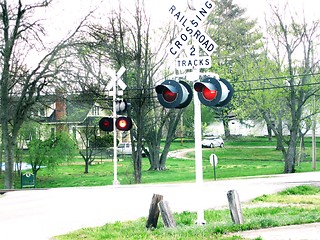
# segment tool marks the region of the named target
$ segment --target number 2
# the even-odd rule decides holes
[[[191,53],[190,51],[190,56],[195,56],[195,50],[196,50],[193,45],[190,49]]]

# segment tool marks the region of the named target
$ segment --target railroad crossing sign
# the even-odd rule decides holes
[[[111,81],[108,83],[106,88],[109,92],[109,96],[123,95],[123,90],[125,90],[127,86],[122,80],[121,77],[126,70],[126,68],[122,66],[118,71],[119,72],[115,72],[115,70],[111,69],[107,69],[107,72],[111,78]],[[121,89],[120,91],[118,88],[118,87]],[[113,91],[110,90],[113,89]]]
[[[210,68],[212,64],[212,61],[210,56],[203,56],[199,57],[199,54],[196,54],[196,50],[194,46],[193,45],[189,45],[186,50],[188,55],[188,57],[184,58],[177,58],[175,61],[175,65],[176,69],[184,69],[203,68]]]
[[[188,16],[188,14],[184,13],[177,9],[178,8],[173,4],[169,10],[170,14],[179,26],[183,29],[178,36],[173,42],[169,48],[169,52],[172,56],[177,57],[182,50],[186,47],[191,38],[194,38],[194,43],[198,45],[206,52],[209,57],[216,48],[217,44],[200,28],[200,24],[207,18],[213,7],[212,1],[208,0],[202,0],[202,7],[194,9],[195,14]]]

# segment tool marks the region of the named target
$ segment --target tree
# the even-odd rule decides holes
[[[133,154],[132,153],[135,181],[136,183],[140,183],[142,174],[142,149],[145,149],[150,160],[150,163],[157,162],[157,166],[159,165],[160,143],[161,142],[162,130],[161,126],[166,122],[157,114],[164,111],[159,111],[154,98],[154,80],[164,60],[164,54],[161,50],[165,49],[164,42],[165,37],[154,36],[150,27],[150,20],[147,16],[144,7],[144,1],[137,0],[135,8],[133,12],[126,11],[119,6],[119,10],[113,11],[110,15],[107,26],[95,24],[91,24],[86,39],[87,44],[79,52],[86,54],[79,54],[81,64],[89,72],[99,80],[104,81],[101,85],[106,86],[111,77],[99,67],[105,65],[116,70],[123,66],[127,69],[123,76],[123,80],[128,86],[124,93],[123,98],[130,103],[130,107],[127,113],[133,120],[134,126],[130,131]],[[152,42],[157,42],[156,47]],[[111,105],[109,100],[106,105]],[[88,53],[93,57],[89,58]],[[107,61],[100,61],[105,58]],[[166,34],[168,30],[164,30]]]
[[[70,159],[75,156],[76,150],[76,144],[69,136],[66,132],[59,132],[55,135],[52,135],[48,138],[44,140],[42,135],[39,130],[39,132],[37,135],[33,135],[31,140],[28,144],[28,151],[27,162],[31,164],[33,173],[36,177],[37,172],[44,166],[50,169],[54,168],[57,165]]]
[[[80,147],[79,152],[83,159],[85,163],[85,169],[84,173],[88,173],[89,171],[89,167],[95,159],[95,153],[99,150],[103,149],[104,150],[109,147],[113,146],[113,137],[109,134],[104,135],[102,136],[98,136],[98,122],[96,119],[92,118],[87,118],[83,123],[81,127],[80,126],[77,128],[77,132],[79,133],[81,141],[81,146],[83,147]]]
[[[319,91],[318,78],[316,74],[319,69],[319,58],[317,52],[317,47],[319,44],[319,20],[307,23],[305,19],[301,22],[297,22],[299,18],[291,15],[287,19],[284,14],[289,6],[287,4],[281,13],[280,8],[270,5],[272,12],[272,17],[267,19],[268,36],[266,38],[265,47],[266,51],[256,60],[251,69],[247,65],[246,71],[251,70],[254,66],[256,73],[260,73],[262,78],[253,85],[251,81],[247,81],[248,86],[250,85],[252,92],[259,85],[259,94],[255,93],[250,93],[247,97],[253,99],[251,108],[256,109],[272,129],[278,141],[278,147],[282,152],[285,160],[284,173],[291,173],[295,171],[295,165],[297,158],[297,147],[299,136],[303,124],[311,115],[307,109],[311,97]],[[289,132],[289,136],[284,136],[283,131],[284,126]]]
[[[83,128],[79,129],[78,127],[78,132],[80,136],[81,140],[83,144],[83,148],[79,148],[79,152],[83,159],[85,163],[85,169],[84,173],[89,173],[89,166],[95,159],[94,151],[95,149],[95,145],[94,147],[96,136],[97,138],[97,126],[95,125],[92,126],[92,121],[89,120],[91,119],[86,119],[84,123],[84,124]],[[94,141],[91,140],[93,139]]]
[[[46,49],[41,39],[44,33],[44,29],[38,20],[32,20],[31,17],[37,9],[46,7],[53,2],[49,0],[36,3],[23,5],[21,0],[7,2],[6,0],[0,1],[1,11],[1,24],[2,34],[1,39],[3,42],[0,47],[1,51],[1,64],[0,62],[1,74],[0,84],[1,90],[0,94],[1,102],[1,117],[2,139],[4,152],[3,156],[5,160],[5,189],[11,189],[14,187],[13,176],[14,152],[19,131],[23,123],[26,119],[31,108],[38,100],[43,90],[53,86],[54,82],[62,65],[57,63],[57,59],[63,57],[62,50],[67,47],[71,38],[76,34],[83,22],[81,22],[77,29],[69,36],[51,49]],[[26,57],[28,54],[32,55],[33,50],[40,51],[45,51],[44,57],[34,66],[28,65]]]
[[[320,21],[318,20],[308,24],[305,19],[302,23],[296,22],[297,17],[291,16],[289,24],[277,7],[272,7],[273,17],[274,15],[273,22],[269,22],[269,29],[272,35],[273,43],[276,48],[276,52],[273,56],[281,68],[284,69],[288,76],[286,83],[288,86],[288,94],[286,100],[286,104],[289,110],[288,127],[290,134],[288,142],[287,141],[288,148],[285,152],[285,162],[284,173],[291,173],[295,171],[296,155],[297,157],[296,151],[299,133],[301,128],[301,124],[305,116],[305,109],[306,104],[315,93],[319,91],[319,86],[310,86],[315,80],[314,75],[319,69],[319,64],[320,58],[315,55],[316,47],[319,43],[319,27]],[[298,55],[300,50],[303,50],[300,59]]]
[[[234,3],[233,0],[214,0],[215,6],[213,13],[209,16],[208,23],[208,27],[210,34],[214,40],[219,45],[212,59],[213,62],[210,70],[216,73],[221,77],[230,80],[234,84],[238,81],[240,81],[238,73],[235,69],[240,69],[238,66],[242,64],[248,50],[257,51],[261,47],[260,40],[263,36],[260,32],[255,30],[257,24],[255,20],[249,20],[245,15],[245,10]],[[229,114],[235,109],[236,105],[235,101],[233,101],[223,108],[212,108],[213,112],[219,116],[223,123],[226,138],[230,137],[229,122]]]

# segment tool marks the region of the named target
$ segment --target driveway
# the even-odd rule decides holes
[[[307,184],[319,184],[320,178],[320,172],[288,174],[264,177],[213,181],[202,184],[193,183],[181,184],[161,184],[127,185],[75,188],[61,188],[45,190],[26,190],[7,193],[0,198],[0,238],[8,240],[24,239],[43,240],[81,228],[99,226],[117,221],[126,221],[148,216],[149,208],[153,194],[162,194],[174,212],[191,211],[199,211],[227,206],[227,192],[234,189],[238,192],[241,202],[246,202],[260,195],[273,193],[292,186]]]

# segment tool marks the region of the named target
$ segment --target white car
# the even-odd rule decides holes
[[[224,147],[224,141],[221,137],[217,137],[211,136],[213,137],[207,137],[202,140],[202,147],[209,147],[211,148],[216,147],[220,147],[220,148]]]
[[[127,142],[122,142],[124,143],[119,143],[118,147],[117,148],[117,154],[120,155],[131,155],[132,153],[132,147],[131,143]]]
[[[129,142],[122,142],[124,143],[119,143],[117,149],[117,155],[131,155],[132,153],[132,144]],[[142,156],[145,157],[146,157],[146,153],[142,150]]]

